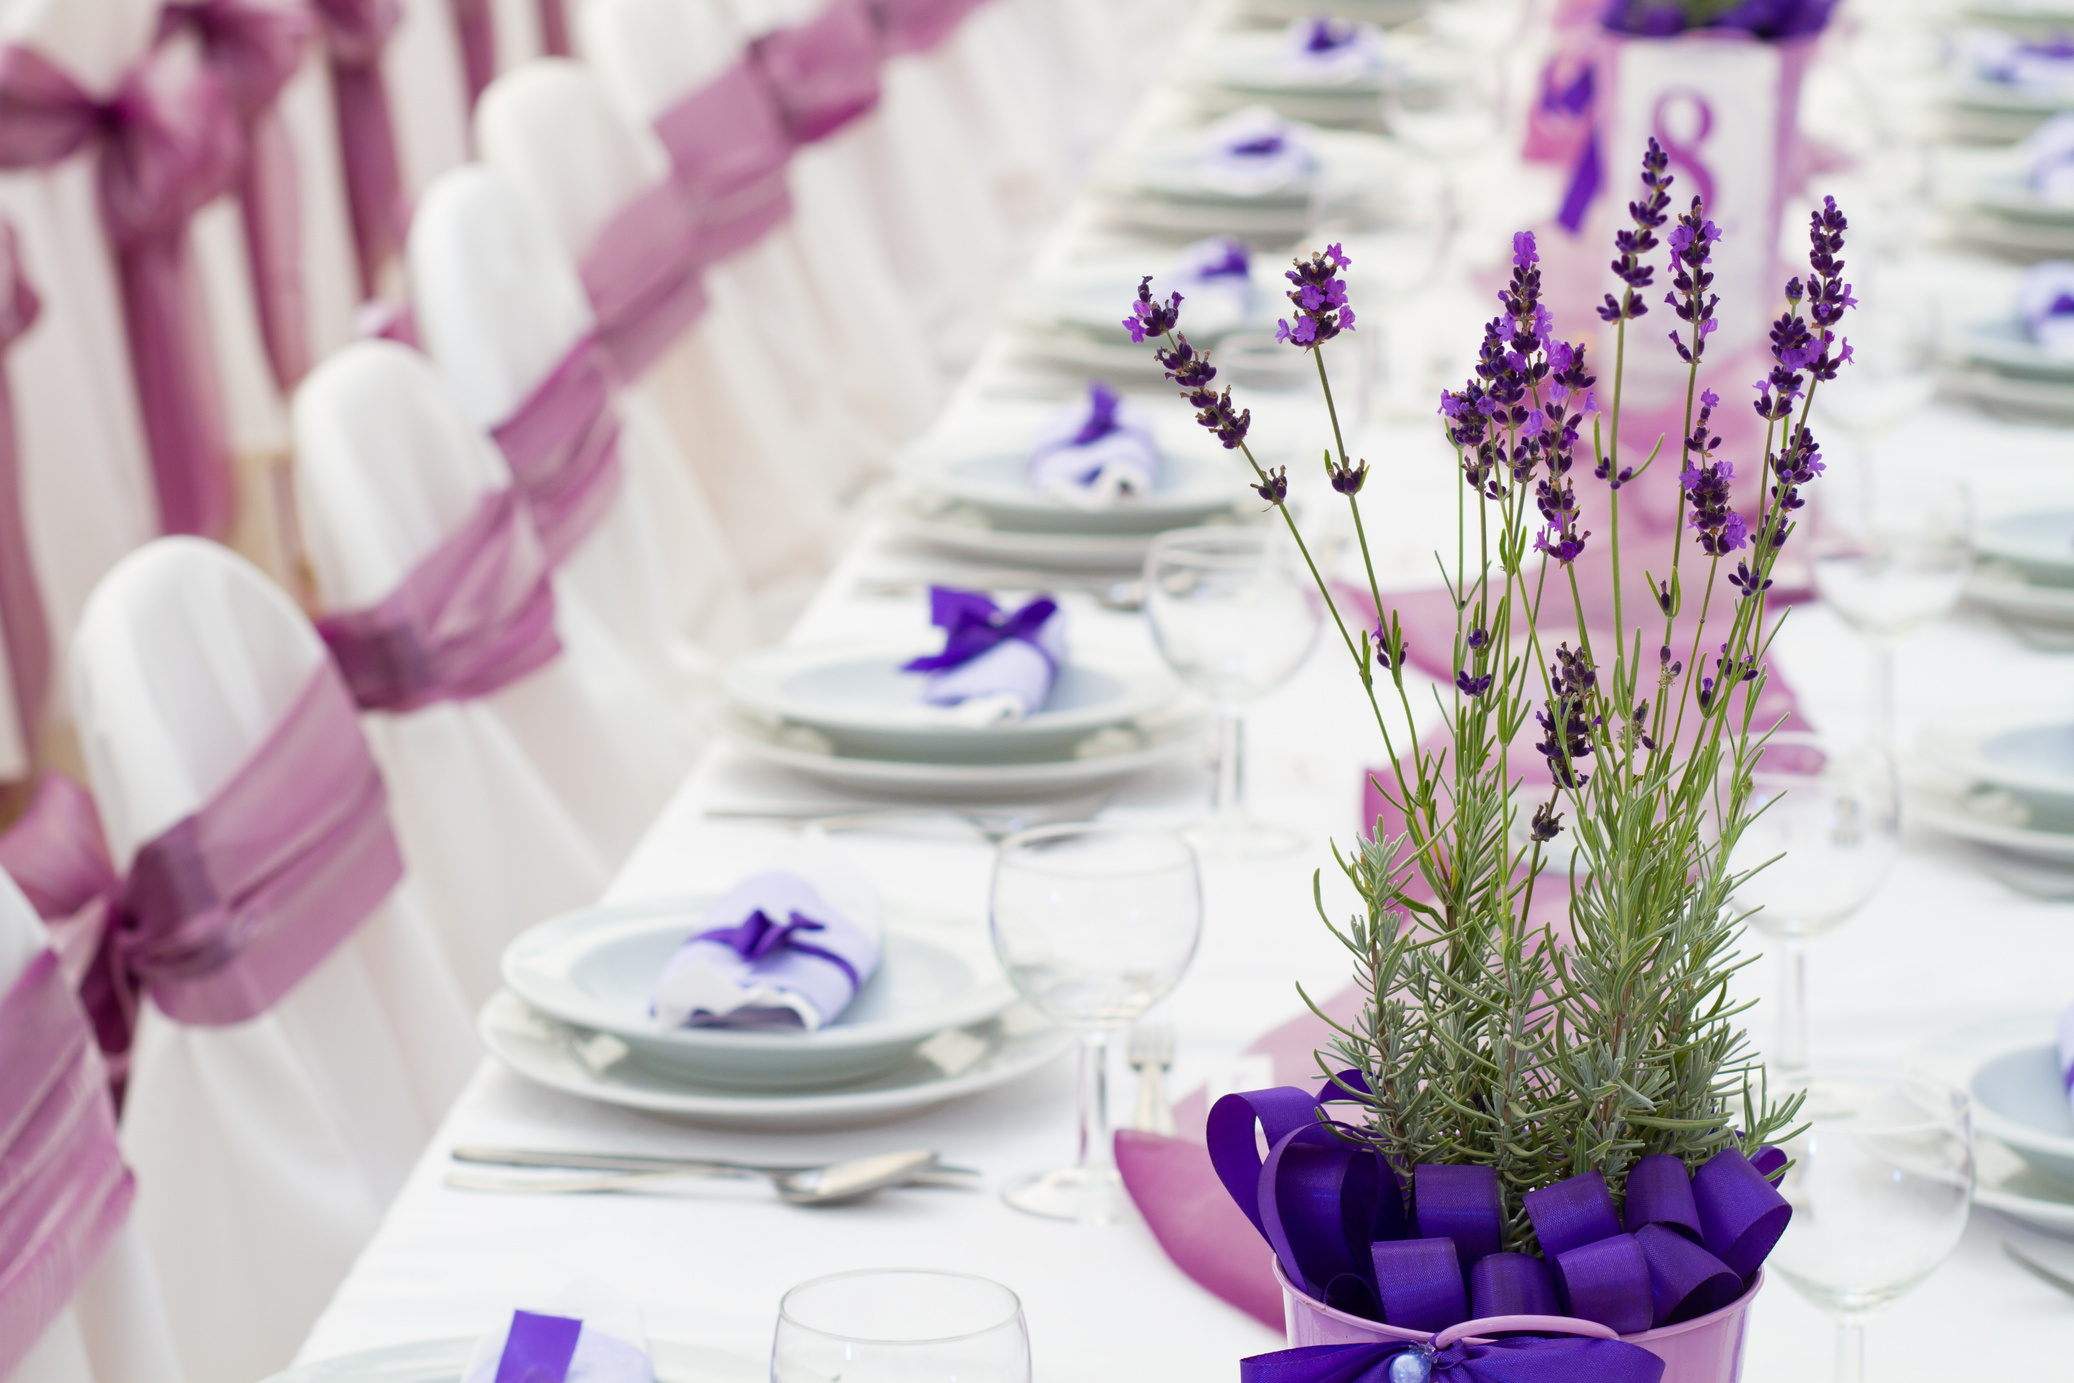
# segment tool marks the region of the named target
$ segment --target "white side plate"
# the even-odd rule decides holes
[[[391,1346],[318,1361],[275,1375],[263,1383],[458,1383],[477,1342],[472,1338],[453,1338]],[[657,1383],[766,1383],[769,1364],[694,1346],[665,1341],[649,1342]]]

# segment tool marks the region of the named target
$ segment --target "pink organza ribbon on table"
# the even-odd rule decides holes
[[[882,57],[878,27],[867,0],[832,0],[810,21],[763,35],[752,42],[750,54],[773,93],[789,134],[801,145],[828,138],[875,108],[880,96],[878,70]]]
[[[36,50],[13,44],[0,50],[0,168],[48,168],[83,150],[94,150],[101,214],[116,256],[131,363],[157,490],[162,529],[221,538],[231,527],[235,495],[214,351],[187,235],[191,215],[230,187],[239,166],[242,143],[237,115],[220,78],[172,49],[161,48],[132,68],[111,100],[99,102]]]
[[[325,34],[345,185],[363,298],[375,296],[381,267],[402,248],[411,214],[402,181],[392,114],[382,67],[382,54],[401,20],[400,0],[309,0]]]
[[[372,608],[327,614],[316,622],[356,701],[364,709],[405,713],[445,700],[466,700],[488,695],[550,662],[560,652],[550,571],[521,491],[514,488],[486,494],[468,519],[411,570],[392,593]]]
[[[247,252],[262,337],[277,386],[288,391],[306,374],[311,363],[303,270],[299,188],[294,150],[275,108],[283,88],[298,69],[313,28],[308,12],[263,0],[179,0],[162,11],[162,33],[190,26],[200,38],[206,65],[220,79],[244,131],[244,160],[237,181]]]
[[[0,371],[0,635],[4,640],[16,710],[25,749],[34,756],[42,710],[49,691],[52,654],[48,620],[32,562],[24,513],[13,399],[4,371]],[[12,224],[0,220],[0,354],[28,331],[40,313],[40,300],[22,272],[17,235]]]
[[[0,1377],[8,1377],[65,1308],[127,1214],[134,1196],[134,1181],[120,1154],[107,1074],[82,1010],[56,953],[46,949],[34,958],[0,999]]]
[[[169,1018],[188,1024],[227,1026],[264,1014],[340,945],[401,880],[403,867],[387,811],[386,789],[360,729],[356,707],[335,667],[319,665],[268,737],[206,803],[140,847],[125,878],[111,864],[92,801],[78,785],[58,774],[47,774],[30,811],[0,839],[0,861],[52,928],[54,943],[76,981],[115,1082],[118,1102],[142,995],[147,994]]]
[[[614,402],[617,380],[610,355],[596,336],[587,336],[573,346],[510,417],[492,429],[492,435],[508,461],[527,506],[548,565],[558,565],[587,536],[617,496],[622,477],[618,451],[620,426]]]

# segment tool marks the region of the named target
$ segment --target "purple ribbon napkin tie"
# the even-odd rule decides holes
[[[1032,487],[1079,507],[1108,508],[1127,498],[1147,494],[1157,486],[1160,470],[1158,445],[1150,422],[1104,382],[1091,383],[1086,401],[1061,410],[1040,429],[1026,467]]]
[[[621,472],[618,450],[620,427],[614,403],[617,380],[612,358],[597,336],[587,336],[576,343],[513,412],[490,433],[510,465],[549,566],[557,565],[587,537],[619,492]]]
[[[1283,70],[1301,78],[1321,82],[1345,82],[1373,75],[1381,69],[1382,55],[1372,35],[1357,24],[1322,15],[1293,22],[1285,31],[1280,57]]]
[[[462,1383],[654,1383],[653,1367],[645,1347],[579,1316],[515,1310],[507,1324],[479,1344]]]
[[[1982,81],[2046,95],[2061,94],[2074,87],[2074,37],[2062,32],[2043,42],[2026,41],[2001,30],[1977,29],[1966,34],[1967,56],[1975,76]]]
[[[954,707],[999,700],[1007,718],[1020,719],[1043,709],[1065,656],[1064,619],[1054,599],[1040,595],[1010,614],[985,593],[944,587],[931,587],[931,623],[945,631],[945,648],[939,653],[916,658],[903,665],[903,671],[929,674],[920,698],[931,706]]]
[[[1473,1318],[1564,1315],[1628,1335],[1706,1315],[1738,1299],[1787,1225],[1791,1209],[1769,1179],[1784,1163],[1777,1150],[1762,1150],[1762,1166],[1732,1148],[1717,1152],[1688,1177],[1683,1160],[1668,1154],[1641,1158],[1629,1174],[1623,1220],[1601,1173],[1589,1171],[1528,1193],[1523,1200],[1543,1256],[1504,1251],[1504,1214],[1497,1171],[1484,1165],[1421,1165],[1412,1169],[1409,1198],[1398,1173],[1349,1127],[1325,1120],[1321,1110],[1365,1088],[1361,1073],[1348,1070],[1315,1094],[1294,1086],[1225,1096],[1209,1112],[1206,1129],[1210,1161],[1231,1197],[1268,1242],[1292,1286],[1329,1306],[1407,1329],[1439,1333]],[[1548,1379],[1598,1378],[1550,1343]],[[1369,1377],[1356,1372],[1248,1373],[1248,1378],[1300,1380]],[[1265,1135],[1268,1153],[1261,1157],[1256,1132]]]
[[[1299,128],[1265,106],[1252,106],[1232,113],[1208,127],[1197,163],[1198,174],[1208,186],[1239,196],[1255,196],[1293,186],[1309,176],[1317,165],[1309,142]]]
[[[820,887],[803,872],[772,870],[745,879],[709,907],[698,930],[670,957],[657,981],[651,1003],[658,1025],[665,1029],[687,1026],[799,1027],[812,1032],[837,1019],[880,964],[880,944],[875,904],[840,908],[826,895],[834,890],[824,877]]]

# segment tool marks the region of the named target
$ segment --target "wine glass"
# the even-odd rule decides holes
[[[1031,1370],[1027,1332],[1019,1298],[1006,1287],[978,1276],[923,1270],[866,1270],[821,1277],[793,1287],[782,1297],[772,1352],[771,1383],[1030,1383]]]
[[[1896,748],[1894,650],[1908,633],[1951,609],[1961,597],[1973,566],[1971,493],[1965,482],[1943,473],[1866,467],[1861,467],[1856,484],[1820,489],[1811,553],[1816,590],[1842,618],[1870,641],[1874,652],[1871,720],[1878,743],[1892,753]]]
[[[1297,832],[1256,822],[1243,810],[1243,706],[1281,684],[1300,666],[1314,646],[1323,618],[1323,600],[1294,541],[1277,526],[1215,527],[1169,531],[1155,540],[1146,560],[1143,607],[1157,646],[1178,677],[1214,700],[1219,720],[1217,767],[1211,815],[1186,833],[1206,854],[1251,855],[1285,853],[1300,847],[1304,838]]]
[[[1045,826],[1010,837],[1000,845],[991,888],[991,929],[995,950],[1016,990],[1047,1017],[1081,1032],[1078,1152],[1072,1167],[1018,1177],[1002,1189],[1006,1202],[1030,1213],[1088,1223],[1107,1223],[1122,1217],[1126,1199],[1113,1159],[1107,1116],[1107,1049],[1111,1038],[1171,991],[1191,962],[1201,933],[1202,895],[1195,854],[1182,838],[1161,831],[1100,823]]]
[[[1793,1207],[1793,1218],[1767,1263],[1804,1297],[1839,1320],[1836,1383],[1863,1383],[1864,1322],[1918,1285],[1948,1256],[1965,1230],[1974,1186],[1974,1141],[1967,1095],[1956,1089],[1916,1075],[1840,1071],[1810,1074],[1801,1114],[1807,1129],[1781,1145],[1791,1160],[1780,1189]]]
[[[1893,762],[1881,747],[1815,733],[1778,731],[1764,741],[1750,770],[1749,822],[1731,849],[1730,868],[1736,872],[1757,871],[1734,885],[1732,900],[1747,924],[1782,943],[1781,1035],[1777,1066],[1790,1071],[1808,1065],[1806,943],[1849,919],[1885,881],[1898,854],[1900,829],[1899,791]]]
[[[1393,78],[1384,84],[1382,116],[1388,132],[1437,174],[1439,231],[1438,260],[1445,265],[1460,227],[1460,199],[1455,181],[1465,163],[1491,146],[1499,136],[1503,120],[1497,80],[1499,67],[1496,57],[1440,43],[1406,44],[1393,50]]]

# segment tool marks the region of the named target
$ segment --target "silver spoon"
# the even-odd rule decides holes
[[[775,1167],[743,1163],[653,1160],[656,1165],[637,1170],[620,1167],[596,1176],[546,1179],[461,1169],[449,1170],[444,1181],[449,1187],[484,1191],[589,1194],[640,1190],[682,1176],[763,1176],[770,1181],[782,1202],[808,1206],[832,1206],[851,1202],[937,1171],[937,1154],[926,1150],[884,1154],[809,1167]],[[484,1149],[457,1148],[453,1153],[457,1161],[540,1168],[563,1167],[587,1161],[582,1155],[542,1155],[536,1159]],[[598,1163],[632,1163],[652,1160],[597,1158]]]

